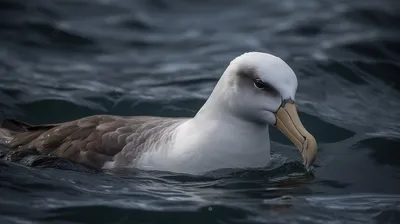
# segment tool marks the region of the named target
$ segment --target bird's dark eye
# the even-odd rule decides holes
[[[266,86],[264,82],[259,79],[255,79],[254,82],[254,86],[259,89],[264,89]]]
[[[255,87],[262,90],[269,92],[276,92],[276,90],[268,83],[266,83],[261,80],[257,78],[253,80],[254,84]]]

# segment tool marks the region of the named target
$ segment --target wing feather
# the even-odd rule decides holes
[[[121,152],[127,146],[133,149],[128,153],[132,159],[145,149],[148,143],[148,139],[152,136],[157,139],[160,137],[160,130],[174,123],[181,119],[170,119],[155,117],[126,117],[107,115],[97,115],[63,123],[33,126],[14,120],[0,123],[0,138],[5,137],[12,140],[7,143],[6,147],[16,150],[23,148],[36,149],[40,154],[60,157],[89,166],[96,169],[101,169],[105,162],[112,160],[114,156]],[[1,136],[2,133],[8,133],[9,136]]]

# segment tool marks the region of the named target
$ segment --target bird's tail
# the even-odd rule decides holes
[[[4,145],[4,146],[8,144],[11,140],[12,138],[12,134],[9,132],[11,131],[0,127],[0,145]]]
[[[27,127],[29,127],[29,125],[12,119],[7,119],[0,122],[0,145],[7,146],[12,140],[14,135],[18,133],[27,131]]]

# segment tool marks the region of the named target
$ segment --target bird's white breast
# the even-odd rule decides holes
[[[262,167],[268,164],[270,157],[270,145],[269,141],[268,128],[266,127],[261,130],[250,126],[247,130],[242,127],[237,127],[233,124],[224,122],[214,121],[209,121],[202,124],[192,119],[180,125],[175,131],[173,140],[171,144],[159,149],[150,151],[142,156],[137,166],[142,169],[165,170],[173,172],[178,172],[197,174],[213,170],[224,168],[239,168]]]

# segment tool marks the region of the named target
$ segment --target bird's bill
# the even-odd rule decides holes
[[[305,165],[308,169],[312,165],[315,160],[317,151],[317,144],[315,138],[305,129],[300,120],[297,111],[296,106],[294,102],[285,102],[278,110],[276,113],[276,127],[285,135],[291,140],[298,149],[302,155]]]

